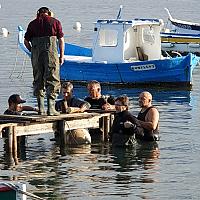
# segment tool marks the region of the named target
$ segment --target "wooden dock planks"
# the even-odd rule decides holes
[[[84,113],[62,114],[58,116],[51,116],[29,115],[0,115],[0,133],[4,132],[4,137],[6,136],[8,139],[8,152],[13,154],[13,156],[16,156],[18,147],[17,142],[17,138],[20,137],[29,136],[37,134],[55,133],[55,132],[59,134],[60,140],[60,148],[66,145],[65,142],[66,135],[66,131],[82,128],[100,128],[100,120],[101,122],[101,128],[103,133],[101,136],[102,143],[108,139],[108,134],[110,130],[112,124],[113,118],[113,111],[90,110]],[[2,133],[0,136],[2,137]]]

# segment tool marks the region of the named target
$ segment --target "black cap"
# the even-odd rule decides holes
[[[21,98],[19,94],[14,94],[10,96],[8,100],[8,103],[15,103],[20,104],[21,103],[25,103],[26,101]]]

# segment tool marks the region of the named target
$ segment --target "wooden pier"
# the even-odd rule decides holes
[[[0,137],[6,137],[8,140],[8,153],[12,154],[14,159],[16,157],[19,146],[17,142],[19,138],[25,138],[21,136],[29,136],[39,134],[51,133],[51,134],[56,132],[59,138],[60,144],[60,150],[66,145],[66,131],[82,128],[99,128],[101,123],[102,136],[101,134],[101,141],[103,142],[108,140],[108,134],[110,130],[113,120],[113,111],[89,110],[88,112],[80,113],[66,114],[62,114],[58,116],[52,116],[30,115],[0,115],[0,130],[1,134]]]

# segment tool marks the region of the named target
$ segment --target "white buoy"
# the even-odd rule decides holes
[[[0,28],[2,29],[1,34],[4,36],[2,37],[7,37],[9,33],[7,29],[5,28]]]
[[[0,3],[0,7],[1,9],[1,5]]]
[[[80,32],[82,27],[81,23],[78,21],[74,24],[73,29],[74,29]]]

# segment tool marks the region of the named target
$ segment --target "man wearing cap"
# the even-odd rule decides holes
[[[25,36],[24,43],[27,48],[31,53],[31,59],[33,70],[33,74],[34,80],[33,84],[34,88],[34,94],[37,98],[39,111],[39,114],[45,114],[44,100],[45,92],[45,87],[46,89],[47,99],[47,103],[48,107],[47,112],[48,115],[60,115],[55,109],[55,100],[60,88],[59,64],[62,65],[64,61],[64,35],[62,31],[62,27],[60,21],[51,16],[51,11],[46,7],[41,7],[37,12],[37,16],[34,20],[29,23]],[[60,52],[60,57],[58,57],[57,44],[57,39]]]
[[[38,112],[38,109],[30,106],[22,106],[22,104],[26,102],[26,101],[21,98],[19,94],[14,94],[10,96],[8,100],[9,107],[4,113],[4,114],[11,115],[22,115],[22,111],[34,111]]]

